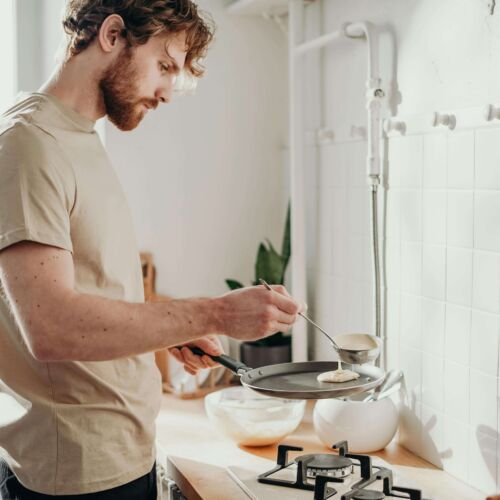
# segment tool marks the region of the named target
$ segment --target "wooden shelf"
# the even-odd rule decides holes
[[[227,10],[230,14],[245,16],[260,16],[263,14],[269,14],[284,15],[288,10],[288,0],[237,0],[232,2],[228,5]]]

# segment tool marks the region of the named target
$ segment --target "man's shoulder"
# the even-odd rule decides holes
[[[0,117],[0,156],[11,155],[14,151],[17,157],[30,157],[36,159],[44,158],[54,147],[54,138],[44,130],[38,126],[35,119],[38,108],[38,100],[34,97],[30,96],[20,101],[3,113]]]

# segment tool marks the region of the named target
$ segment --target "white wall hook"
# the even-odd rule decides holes
[[[353,137],[359,137],[365,139],[367,135],[366,132],[366,127],[362,126],[351,125],[350,132],[350,136]]]
[[[432,122],[432,126],[436,127],[437,126],[441,126],[439,125],[445,126],[451,129],[455,128],[456,123],[456,119],[454,115],[452,114],[447,114],[445,113],[441,114],[437,112],[434,112]]]
[[[406,131],[406,126],[405,122],[396,120],[388,119],[387,118],[384,122],[383,128],[386,134],[387,134],[394,131],[399,133],[403,135]]]
[[[317,130],[317,142],[320,144],[329,144],[333,142],[334,140],[334,131],[331,129],[326,128],[322,128]]]
[[[487,121],[491,121],[495,119],[500,119],[500,108],[496,107],[492,105],[489,105],[485,107],[484,112],[484,116]]]

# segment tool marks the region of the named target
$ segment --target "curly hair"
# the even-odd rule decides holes
[[[186,33],[187,52],[185,62],[185,71],[196,77],[201,77],[205,71],[200,61],[205,57],[209,45],[214,35],[214,25],[212,19],[205,13],[201,14],[198,10],[197,5],[191,0],[68,0],[63,20],[63,27],[69,39],[67,50],[68,56],[74,56],[85,50],[96,37],[103,22],[109,15],[116,14],[122,17],[125,27],[122,33],[130,46],[145,44],[150,37],[163,33]]]

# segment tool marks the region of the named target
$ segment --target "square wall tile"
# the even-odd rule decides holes
[[[399,342],[387,338],[386,344],[387,342],[387,365],[389,369],[401,369],[400,362],[400,349]]]
[[[473,431],[479,431],[483,433],[496,432],[497,426],[497,397],[498,393],[497,386],[497,377],[490,376],[478,371],[471,369],[470,374],[470,423]]]
[[[481,432],[476,429],[472,428],[469,434],[469,474],[468,483],[488,495],[495,493],[496,489],[497,463],[496,451],[498,439],[494,434]]]
[[[388,289],[386,295],[386,336],[387,340],[391,340],[399,345],[400,333],[400,323],[401,301],[401,295],[399,291],[395,291]]]
[[[418,243],[414,243],[402,242],[401,247],[401,288],[403,292],[415,294],[420,294],[422,289],[422,245]]]
[[[473,222],[474,218],[473,209],[473,191],[448,191],[447,222],[447,244],[451,246],[466,247],[471,248],[473,245]]]
[[[478,371],[481,371],[488,375],[494,376],[498,375],[499,326],[500,326],[500,316],[496,314],[491,314],[483,311],[473,310],[472,315],[470,344],[471,360],[471,367]]]
[[[402,342],[409,346],[417,349],[421,349],[421,330],[422,298],[419,296],[406,294],[402,293],[401,296],[401,310],[400,323],[401,327],[400,334],[401,343]]]
[[[389,138],[388,143],[388,160],[387,179],[386,179],[389,189],[399,188],[401,185],[401,166],[404,160],[403,152],[402,150],[404,143],[404,138],[402,137],[394,136]]]
[[[471,306],[472,290],[472,250],[452,247],[447,248],[446,295],[447,301],[466,306]]]
[[[401,194],[400,190],[392,189],[387,190],[387,204],[386,233],[386,237],[389,238],[400,239],[401,210],[400,205]]]
[[[418,349],[411,348],[402,343],[400,346],[400,365],[404,375],[404,384],[405,384],[410,407],[418,418],[420,418],[420,407],[416,408],[416,404],[420,404],[421,400],[422,372],[422,352]]]
[[[470,397],[470,389],[469,385],[470,369],[468,366],[445,360],[444,377],[444,412],[446,416],[460,422],[465,425],[469,425]]]
[[[437,244],[446,245],[446,226],[447,204],[447,192],[443,190],[433,190],[423,189],[422,216],[422,231],[423,241],[427,243]]]
[[[435,410],[442,412],[444,409],[444,359],[439,356],[435,356],[424,352],[422,355],[422,403]]]
[[[476,191],[474,199],[474,244],[475,248],[485,250],[500,251],[500,191]]]
[[[468,437],[471,429],[465,424],[445,415],[444,434],[444,446],[445,452],[443,460],[443,464],[444,470],[463,481],[468,477],[469,461],[469,441]]]
[[[332,196],[332,203],[331,207],[332,211],[332,223],[333,231],[338,231],[344,229],[346,224],[347,208],[347,190],[344,188],[334,188],[329,192]]]
[[[363,258],[363,248],[364,240],[361,236],[355,235],[350,235],[348,239],[348,253],[347,258],[349,262],[349,278],[360,281],[368,279],[368,275],[369,269],[365,268]]]
[[[348,233],[365,235],[369,234],[370,224],[370,216],[369,193],[367,188],[359,188],[349,188],[346,193],[347,197],[347,214]]]
[[[325,325],[324,327],[327,331],[332,329],[335,318],[333,312],[334,306],[334,302],[342,297],[334,296],[334,284],[339,280],[334,280],[332,276],[320,271],[316,271],[316,290],[317,290],[315,302],[311,304],[313,308],[318,322],[320,321]]]
[[[423,141],[423,186],[430,188],[445,188],[447,183],[447,135],[441,133],[425,135]]]
[[[447,175],[449,188],[466,189],[472,189],[474,185],[474,132],[470,131],[464,131],[462,132],[455,132],[448,136],[448,167]]]
[[[332,187],[341,188],[345,187],[347,183],[346,178],[346,168],[344,154],[344,148],[340,145],[330,145],[319,148],[320,160],[320,173],[318,182],[328,187]]]
[[[421,412],[421,420],[422,424],[421,439],[422,440],[420,453],[423,458],[438,467],[442,467],[442,460],[441,456],[444,446],[444,417],[442,413],[434,408],[422,403]]]
[[[474,251],[473,264],[473,298],[472,303],[474,308],[481,309],[496,313],[500,313],[500,254],[491,252]]]
[[[500,189],[500,149],[497,147],[500,142],[500,130],[499,128],[484,130],[477,130],[475,133],[475,187],[479,189]]]
[[[332,252],[333,224],[332,210],[333,202],[333,190],[324,188],[325,189],[319,189],[318,195],[319,199],[318,230],[317,239],[317,259],[316,267],[323,272],[332,272]]]
[[[469,366],[469,357],[471,325],[471,309],[452,304],[446,304],[445,333],[445,354],[447,359],[465,365]]]
[[[445,302],[433,300],[424,297],[422,300],[422,350],[437,356],[444,356],[445,325]]]
[[[392,159],[390,155],[390,160],[394,161],[397,166],[398,164],[401,173],[400,180],[401,187],[408,188],[420,188],[422,185],[422,137],[418,136],[405,136],[400,138],[397,150],[393,152]]]
[[[422,190],[411,190],[403,189],[401,192],[400,204],[401,216],[401,239],[404,241],[420,242],[422,239]]]
[[[446,296],[446,246],[429,245],[423,244],[423,265],[422,292],[423,296],[441,300],[444,300]]]
[[[332,317],[331,316],[332,333],[335,335],[347,332],[347,298],[346,293],[347,283],[345,279],[335,276],[332,277],[328,275],[326,279],[331,280],[331,287],[330,289],[332,294],[331,298],[322,297],[321,300],[327,304],[331,304],[330,308]],[[317,332],[313,333],[316,335]]]
[[[356,141],[354,142],[348,142],[344,144],[344,154],[347,176],[347,182],[348,186],[358,188],[366,187],[366,142],[362,141]]]
[[[401,244],[399,239],[385,239],[385,271],[387,288],[399,290],[401,286]]]
[[[348,241],[347,232],[344,228],[343,230],[336,230],[332,237],[332,273],[338,276],[348,276],[348,267],[349,263],[348,256]]]

